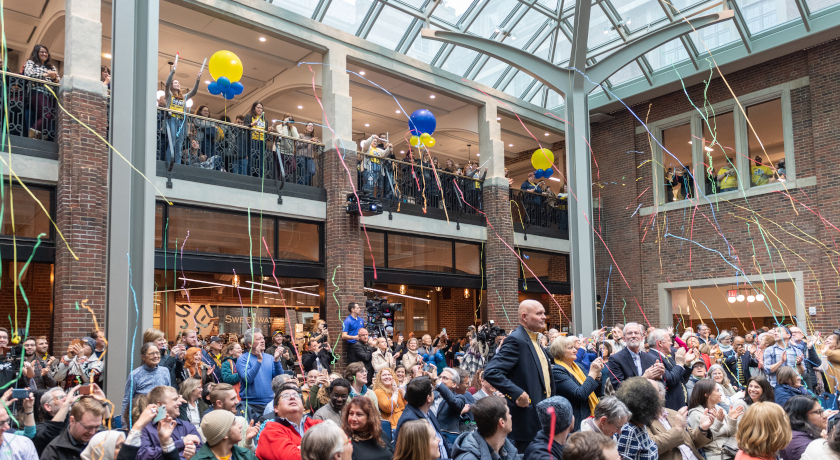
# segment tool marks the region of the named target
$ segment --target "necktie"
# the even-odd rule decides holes
[[[637,376],[641,376],[643,373],[641,368],[640,359],[639,355],[637,353],[633,353],[631,352],[635,364],[637,369]]]

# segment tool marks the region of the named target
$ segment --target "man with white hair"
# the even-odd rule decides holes
[[[263,412],[266,405],[275,398],[271,386],[272,379],[278,375],[285,373],[280,361],[283,349],[278,347],[275,351],[273,356],[265,353],[265,340],[260,328],[254,328],[246,331],[243,340],[244,345],[249,349],[249,353],[243,353],[238,359],[236,363],[237,372],[240,376],[240,397],[249,407],[248,420],[256,420]]]
[[[663,403],[666,408],[674,410],[679,410],[688,404],[688,398],[684,390],[684,385],[690,376],[690,372],[685,369],[685,363],[693,361],[694,357],[693,353],[686,353],[684,348],[675,349],[670,335],[665,329],[656,329],[649,334],[648,343],[650,350],[649,354],[662,363],[665,368],[662,380],[667,390],[667,396]]]
[[[493,359],[487,364],[483,378],[506,397],[513,422],[513,430],[510,435],[518,451],[523,454],[526,449],[541,428],[536,410],[537,404],[555,394],[555,387],[550,368],[551,360],[547,353],[537,342],[537,334],[545,329],[545,309],[539,301],[529,299],[522,302],[519,307],[518,314],[520,326],[506,338]]]
[[[625,325],[623,332],[626,348],[610,356],[607,366],[609,370],[609,377],[613,386],[617,390],[623,381],[629,378],[640,376],[650,379],[660,380],[665,372],[665,365],[658,359],[652,355],[644,352],[642,348],[643,332],[643,327],[634,321]]]

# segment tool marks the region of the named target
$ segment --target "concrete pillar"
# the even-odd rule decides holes
[[[143,331],[153,324],[155,190],[149,180],[154,180],[155,175],[156,107],[152,100],[156,91],[159,11],[159,3],[140,0],[121,0],[113,3],[112,24],[119,25],[113,29],[112,48],[113,56],[110,133],[115,148],[147,178],[142,177],[125,161],[114,154],[110,166],[108,249],[108,293],[107,336],[112,338],[106,363],[107,381],[106,392],[110,400],[121,401],[128,373],[141,362],[139,356]]]
[[[479,151],[490,159],[487,164],[488,171],[482,191],[483,209],[489,223],[487,230],[487,242],[485,246],[485,266],[488,304],[486,321],[491,319],[508,331],[517,328],[518,294],[518,259],[508,246],[514,245],[514,232],[510,210],[509,188],[507,180],[504,176],[504,145],[501,139],[501,129],[497,117],[497,104],[493,101],[489,101],[479,108],[478,119]]]
[[[324,57],[325,66],[322,73],[322,100],[326,114],[325,126],[328,122],[335,132],[335,136],[327,129],[322,129],[325,144],[324,161],[324,185],[327,197],[325,230],[326,284],[326,310],[321,316],[327,323],[332,345],[340,337],[343,319],[349,314],[347,306],[351,302],[358,302],[364,305],[364,247],[367,243],[360,224],[360,218],[346,213],[346,198],[356,187],[357,175],[356,168],[358,162],[352,140],[352,101],[349,95],[349,76],[344,70],[346,66],[346,53],[339,49],[329,51]],[[335,352],[342,358],[332,367],[343,369],[347,363],[347,348],[345,343],[339,339]],[[333,283],[339,287],[334,299],[332,294],[335,290]]]
[[[87,299],[101,328],[105,322],[106,290],[106,249],[108,192],[107,194],[108,148],[94,135],[59,109],[57,116],[57,141],[59,149],[59,169],[57,189],[56,223],[67,240],[67,245],[60,242],[56,245],[55,268],[55,293],[53,337],[53,354],[62,355],[71,341],[88,335],[94,329],[94,320],[86,309],[77,310],[76,305]],[[93,0],[66,0],[65,72],[59,91],[59,100],[65,109],[99,133],[106,133],[106,89],[99,79],[100,55],[100,41],[89,37],[101,37],[100,2]]]

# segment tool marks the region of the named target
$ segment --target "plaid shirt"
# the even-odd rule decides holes
[[[782,366],[788,366],[796,369],[798,357],[804,356],[801,350],[789,342],[788,340],[786,349],[775,344],[764,351],[763,356],[763,366],[769,382],[774,388],[777,384],[776,372],[771,372],[771,367],[782,360],[782,354],[787,350],[786,363]]]
[[[47,77],[48,72],[52,71],[57,73],[57,69],[53,66],[47,67],[39,63],[36,63],[30,60],[27,60],[24,67],[24,75],[32,78],[44,80],[57,82],[58,78],[52,80]]]
[[[657,445],[653,441],[644,427],[640,428],[630,423],[626,423],[622,428],[618,437],[618,451],[622,459],[627,460],[656,460],[659,458]]]

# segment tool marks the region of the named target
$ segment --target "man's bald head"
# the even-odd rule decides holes
[[[545,310],[543,306],[539,301],[529,299],[521,302],[518,311],[520,324],[531,332],[539,332],[545,329],[546,321]]]

